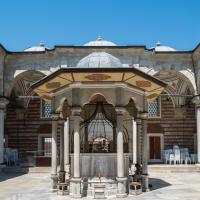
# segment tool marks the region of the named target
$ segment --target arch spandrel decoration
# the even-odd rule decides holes
[[[45,74],[41,72],[34,70],[18,70],[21,71],[16,74],[15,73],[15,77],[11,82],[7,81],[6,80],[5,89],[5,96],[12,99],[16,99],[17,103],[18,106],[22,108],[27,108],[31,99],[31,98],[28,97],[34,96],[36,95],[34,91],[31,89],[31,85],[35,82],[39,80],[44,77],[45,77]]]
[[[18,70],[13,74],[14,80],[13,78],[11,82],[9,81],[8,80],[5,84],[5,95],[9,98],[13,89],[19,81],[23,82],[23,88],[21,88],[21,95],[28,95],[28,93],[30,89],[31,84],[35,83],[37,81],[46,76],[47,75],[42,72],[34,70]]]
[[[194,82],[195,81],[194,78],[193,73],[185,70],[178,71],[174,70],[170,70],[164,69],[166,70],[161,70],[157,72],[157,73],[153,75],[157,77],[162,80],[163,80],[168,83],[170,83],[168,85],[163,92],[169,95],[172,101],[175,108],[179,107],[185,104],[187,100],[187,97],[183,97],[173,96],[174,94],[177,95],[195,95],[196,93],[196,86]]]

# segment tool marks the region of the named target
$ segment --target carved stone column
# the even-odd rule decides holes
[[[55,113],[53,113],[52,116],[52,148],[51,165],[51,172],[52,186],[52,190],[50,191],[55,192],[57,188],[58,177],[57,174],[57,130],[59,115]]]
[[[6,98],[2,97],[0,99],[0,163],[1,165],[4,161],[4,129],[5,117],[5,113],[6,107],[9,102]]]
[[[70,155],[69,140],[69,118],[68,116],[64,124],[64,160],[66,175],[66,179],[69,179],[70,177]]]
[[[196,104],[196,120],[197,134],[197,163],[200,164],[200,103],[198,104]]]
[[[60,166],[59,177],[59,181],[61,182],[65,182],[65,169],[64,164],[65,166],[64,161],[64,123],[65,121],[63,120],[59,120],[60,124],[61,124],[60,133]]]
[[[147,143],[147,121],[148,113],[143,113],[141,114],[142,126],[142,140],[143,138],[142,145],[142,179],[143,191],[145,192],[149,191],[149,187],[148,174],[148,160]]]
[[[194,97],[193,96],[192,102],[195,104],[196,108],[196,122],[197,138],[197,143],[196,141],[197,147],[197,163],[199,166],[200,162],[200,97],[198,96]]]
[[[72,115],[74,122],[74,167],[73,172],[74,170],[73,178],[71,179],[71,183],[70,196],[73,198],[81,198],[81,185],[80,168],[80,131],[80,120],[81,120],[80,116],[81,112],[81,108],[79,107],[76,107],[72,108]]]
[[[114,124],[113,129],[113,153],[116,153],[116,128]]]
[[[116,132],[117,130],[116,136],[117,134],[117,178],[116,178],[118,183],[117,196],[118,198],[122,198],[127,196],[126,189],[127,182],[127,178],[125,177],[124,176],[124,156],[123,143],[124,145],[123,138],[123,124],[125,109],[122,107],[117,107],[116,109],[117,115]]]
[[[133,162],[132,164],[134,167],[137,162],[137,125],[135,120],[134,119],[133,117],[132,120],[132,134],[133,146],[133,150],[132,148],[133,152]]]
[[[141,140],[141,119],[137,118],[136,122],[137,124],[137,163],[140,164],[141,164],[141,154],[142,150],[141,145],[142,147]]]

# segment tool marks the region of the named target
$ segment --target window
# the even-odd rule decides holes
[[[148,114],[149,118],[153,118],[160,117],[160,99],[158,98],[153,101],[149,103],[148,108]]]
[[[43,144],[44,156],[50,157],[51,156],[51,152],[52,138],[48,137],[44,137],[43,140]]]
[[[41,112],[42,110],[41,116],[45,118],[50,118],[51,117],[51,113],[52,109],[51,104],[43,100],[41,102]]]

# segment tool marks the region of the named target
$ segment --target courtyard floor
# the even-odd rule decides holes
[[[150,182],[153,186],[150,192],[144,193],[138,196],[130,196],[125,199],[151,200],[200,200],[200,173],[195,172],[191,173],[150,173]],[[56,193],[50,193],[49,191],[51,183],[48,173],[32,173],[20,175],[21,174],[6,174],[0,173],[0,200],[67,200],[71,198],[67,196],[57,196]],[[116,199],[114,196],[108,199]],[[92,199],[87,197],[86,197],[82,199]]]

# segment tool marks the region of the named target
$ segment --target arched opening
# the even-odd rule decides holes
[[[100,94],[96,94],[90,98],[90,102],[89,103],[84,105],[83,107],[82,114],[83,121],[81,125],[81,151],[85,153],[108,153],[115,152],[115,147],[116,143],[115,139],[116,129],[115,130],[116,122],[116,114],[115,110],[113,106],[107,102],[104,96]]]
[[[184,74],[181,72],[173,70],[161,70],[154,75],[155,76],[160,79],[163,80],[169,84],[166,88],[163,94],[166,93],[170,96],[168,97],[171,98],[175,108],[177,107],[181,107],[189,103],[190,98],[191,99],[190,95],[191,96],[195,95],[196,91],[195,92],[196,89],[193,83],[193,80],[190,79],[193,77],[188,77]]]
[[[30,88],[33,83],[39,80],[45,76],[44,74],[38,71],[29,70],[31,71],[27,71],[23,72],[16,76],[12,83],[11,82],[10,87],[7,91],[6,94],[10,99],[15,101],[17,106],[21,108],[27,108],[29,103],[32,98],[33,100],[33,96],[37,96],[36,95]]]
[[[35,94],[30,88],[31,84],[45,76],[43,73],[36,71],[30,70],[19,74],[15,78],[10,84],[9,90],[6,91],[6,95],[9,99],[9,103],[7,107],[7,116],[5,120],[5,137],[6,147],[13,149],[17,149],[20,164],[27,163],[27,165],[32,166],[36,163],[33,158],[28,151],[33,151],[39,155],[44,153],[47,149],[46,153],[48,161],[47,162],[49,165],[51,149],[49,144],[51,131],[51,124],[44,123],[43,119],[45,119],[45,122],[50,122],[50,116],[43,116],[44,107],[43,102],[40,97]],[[10,126],[10,123],[13,123],[13,126]],[[48,148],[45,148],[47,144]]]
[[[83,121],[81,124],[81,131],[80,129],[81,137],[81,152],[84,153],[116,153],[116,113],[115,109],[113,105],[107,102],[104,96],[100,94],[96,94],[96,95],[91,98],[90,97],[90,102],[84,105],[82,110],[82,114],[81,114]],[[129,135],[126,126],[124,126],[123,134],[124,140],[124,152],[128,154],[129,140]]]

